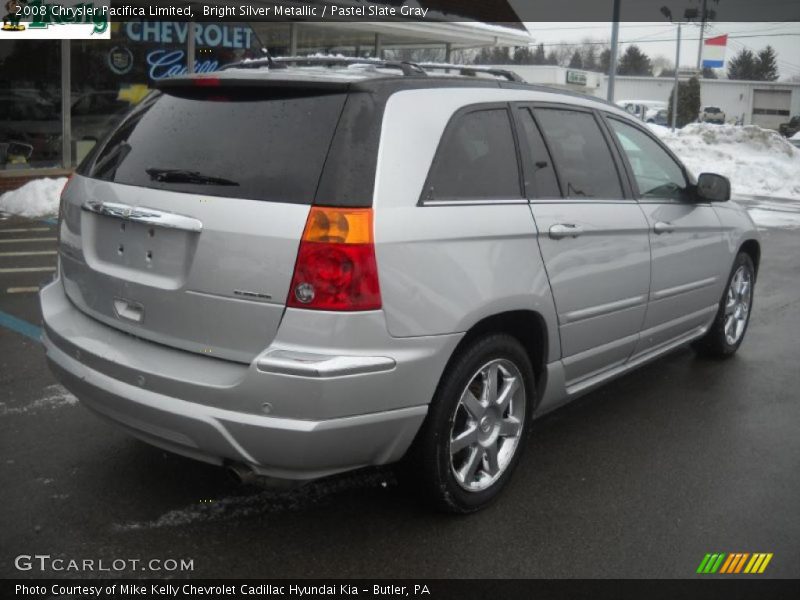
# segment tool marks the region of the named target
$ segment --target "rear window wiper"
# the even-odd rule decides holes
[[[152,180],[168,183],[188,183],[204,185],[235,186],[240,186],[238,182],[229,179],[207,175],[201,173],[197,171],[178,169],[147,168],[146,172]]]

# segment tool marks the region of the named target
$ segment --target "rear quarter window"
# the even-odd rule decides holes
[[[133,111],[110,136],[101,148],[80,167],[82,174],[98,179],[142,187],[218,196],[304,204],[313,203],[323,165],[346,98],[345,94],[316,94],[293,91],[280,92],[255,89],[223,88],[158,94]]]
[[[480,108],[457,114],[449,123],[443,135],[431,168],[423,195],[423,200],[497,200],[522,198],[517,153],[509,114],[507,108]]]

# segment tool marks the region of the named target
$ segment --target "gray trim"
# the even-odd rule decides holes
[[[309,353],[284,350],[275,350],[268,353],[258,359],[256,365],[259,371],[276,374],[318,378],[328,378],[366,374],[393,370],[396,364],[393,359],[386,357],[358,356],[341,356]]]
[[[491,199],[463,200],[424,200],[419,203],[419,206],[429,206],[433,207],[438,206],[463,206],[486,205],[509,205],[528,204],[528,200],[523,198],[518,199],[499,199],[495,200]]]
[[[642,305],[645,303],[646,299],[645,295],[641,295],[587,308],[573,311],[559,315],[561,322],[565,324],[583,320],[598,316],[607,314]]]
[[[680,294],[710,286],[716,283],[718,277],[710,277],[708,278],[669,288],[667,288],[653,292],[650,296],[652,300],[658,300],[678,295]]]

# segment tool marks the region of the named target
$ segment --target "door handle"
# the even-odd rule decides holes
[[[653,231],[657,234],[670,233],[674,231],[674,227],[671,223],[667,222],[663,222],[659,221],[654,224]]]
[[[554,224],[549,229],[549,236],[553,239],[560,239],[568,237],[572,237],[574,238],[580,236],[584,231],[582,227],[574,224]]]
[[[82,210],[95,213],[101,215],[163,227],[198,233],[202,231],[203,225],[201,221],[191,217],[144,207],[137,207],[125,204],[100,201],[91,201],[87,200],[81,206]]]

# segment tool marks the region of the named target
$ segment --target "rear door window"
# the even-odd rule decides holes
[[[283,91],[240,88],[228,89],[223,87],[158,94],[147,100],[130,114],[111,135],[106,143],[81,166],[80,172],[90,177],[129,185],[208,195],[305,204],[312,204],[326,156],[346,98],[345,94],[317,94],[297,90]]]
[[[521,199],[522,195],[516,149],[509,114],[506,108],[488,108],[475,110],[457,115],[445,130],[428,178],[423,200],[484,200]]]
[[[527,148],[527,155],[523,154],[523,160],[529,161],[529,172],[532,179],[532,196],[536,198],[560,198],[561,194],[558,184],[552,160],[539,129],[529,109],[523,108],[518,111],[525,144]]]
[[[587,112],[565,109],[537,108],[534,112],[555,161],[563,192],[566,198],[585,199],[621,199],[623,195],[618,172],[609,147],[593,115]]]

